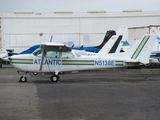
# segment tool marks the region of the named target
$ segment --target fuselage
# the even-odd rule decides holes
[[[14,67],[19,71],[39,72],[56,72],[65,71],[84,70],[97,69],[104,68],[121,67],[128,66],[125,62],[124,63],[125,59],[121,59],[116,57],[98,56],[97,55],[93,56],[87,56],[78,54],[72,51],[73,52],[68,52],[63,54],[63,52],[58,54],[61,54],[57,56],[51,56],[51,53],[48,57],[46,53],[46,57],[45,55],[43,62],[42,60],[42,56],[40,56],[33,54],[29,54],[12,56],[11,58],[11,62]],[[40,70],[40,67],[42,61],[42,70]],[[134,67],[137,64],[133,64]],[[130,64],[129,66],[131,66]]]

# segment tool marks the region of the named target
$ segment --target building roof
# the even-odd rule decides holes
[[[76,17],[74,18],[79,17],[77,18],[82,17],[133,17],[142,16],[140,17],[145,16],[160,16],[160,11],[144,11],[146,12],[142,11],[143,12],[135,11],[130,11],[126,12],[128,11],[122,12],[97,12],[93,11],[95,12],[81,13],[75,13],[70,11],[68,12],[64,12],[66,11],[60,12],[61,11],[57,12],[58,11],[51,13],[35,13],[31,11],[29,12],[22,11],[24,12],[16,12],[16,14],[14,13],[4,13],[0,16],[3,18],[21,17],[26,18],[24,17],[35,18],[44,18],[48,17],[46,18],[54,17],[52,18],[61,17],[73,17],[71,18]]]

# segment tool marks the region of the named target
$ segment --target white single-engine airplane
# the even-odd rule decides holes
[[[59,77],[58,73],[60,72],[80,70],[88,70],[106,68],[112,68],[123,67],[136,66],[149,63],[149,57],[152,50],[153,46],[156,41],[156,39],[157,35],[153,34],[152,35],[145,34],[142,38],[135,43],[127,52],[122,53],[118,53],[108,54],[108,53],[93,55],[95,56],[90,56],[82,55],[72,50],[63,44],[53,43],[42,43],[40,48],[36,50],[33,54],[26,54],[11,56],[10,60],[11,60],[12,65],[18,70],[16,71],[25,72],[23,76],[21,77],[19,82],[27,82],[26,74],[29,72],[53,73],[51,77],[50,78],[52,82],[57,82],[59,81]]]
[[[8,57],[8,53],[5,49],[1,48],[0,51],[0,59],[6,62],[9,62]]]

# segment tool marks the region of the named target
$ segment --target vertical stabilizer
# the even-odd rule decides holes
[[[122,38],[122,35],[113,35],[109,40],[102,48],[98,53],[99,54],[106,54],[107,52],[107,54],[111,53],[115,53],[116,50]]]
[[[103,42],[99,45],[94,47],[99,48],[101,49],[109,40],[113,35],[116,35],[116,32],[114,30],[110,30],[106,32]]]
[[[123,41],[128,40],[128,27],[124,25],[122,26],[120,26],[117,31],[116,30],[117,35],[123,35],[123,40],[125,40]]]
[[[106,46],[103,46],[99,52],[99,54],[107,54],[105,53],[109,54],[112,53],[116,53],[118,50],[119,48],[119,51],[122,45],[120,44],[122,44],[121,41],[125,39],[126,40],[128,36],[128,27],[126,26],[120,26],[117,31],[117,35],[113,35],[112,33],[112,36],[105,45]],[[109,31],[111,32],[107,32],[109,33],[105,35],[107,36],[110,36],[113,31]]]
[[[135,43],[129,50],[125,52],[112,54],[106,54],[108,53],[104,54],[108,57],[115,57],[119,59],[125,59],[125,61],[123,62],[129,63],[127,62],[131,63],[129,62],[133,63],[131,62],[136,63],[134,62],[138,63],[147,64],[149,63],[149,59],[151,52],[153,48],[154,43],[155,44],[157,36],[156,34],[147,34],[143,35],[141,39],[136,41],[135,42]]]
[[[128,27],[126,26],[120,26],[117,31],[116,31],[118,35],[123,35],[123,37],[116,51],[116,53],[119,53],[122,48],[125,52],[126,51],[131,48],[130,47],[128,40]]]
[[[150,54],[156,41],[156,39],[157,35],[155,34],[150,34],[152,35],[146,34],[144,35],[143,35],[141,39],[136,41],[136,42],[130,50],[129,50],[125,53],[123,53],[124,55],[125,56],[129,59],[135,60],[140,62],[144,64],[150,63],[149,62],[149,60]]]

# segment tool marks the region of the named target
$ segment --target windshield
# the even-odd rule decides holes
[[[32,53],[36,56],[42,56],[43,51],[39,48],[38,48]]]
[[[82,55],[78,53],[79,52],[74,52],[77,57],[80,57]]]

